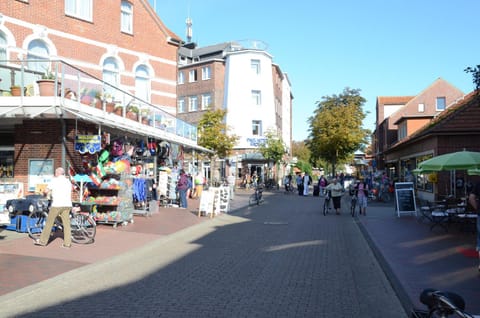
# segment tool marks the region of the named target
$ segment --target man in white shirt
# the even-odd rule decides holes
[[[233,200],[234,198],[235,185],[236,179],[233,173],[227,177],[227,181],[229,186],[230,192],[230,200]]]
[[[45,192],[46,195],[51,194],[51,205],[45,225],[40,238],[34,241],[34,245],[47,246],[55,219],[59,216],[61,217],[62,221],[64,236],[64,242],[62,247],[69,248],[71,247],[71,234],[70,215],[70,211],[72,208],[71,190],[72,186],[71,182],[65,177],[65,171],[61,166],[55,170],[55,175],[52,181],[48,185]]]

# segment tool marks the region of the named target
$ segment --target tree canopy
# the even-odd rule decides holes
[[[363,106],[366,101],[360,94],[360,89],[351,89],[346,87],[340,95],[324,96],[321,101],[316,102],[317,107],[314,112],[314,115],[308,119],[309,127],[309,137],[306,143],[311,153],[311,160],[315,161],[321,158],[332,165],[332,173],[335,174],[336,164],[352,156],[354,152],[367,142],[367,138],[370,133],[369,130],[362,128],[362,123],[367,113],[363,111]]]
[[[274,133],[270,131],[265,132],[266,141],[259,146],[259,150],[263,157],[268,160],[273,161],[274,165],[281,161],[285,152],[285,146],[281,138],[280,138]]]
[[[233,148],[238,138],[234,135],[227,135],[228,129],[224,121],[226,111],[221,109],[211,110],[204,113],[198,124],[198,144],[213,151],[215,153],[207,155],[211,158],[215,156],[222,158],[227,156]]]

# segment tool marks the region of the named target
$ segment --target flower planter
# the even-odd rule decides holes
[[[11,95],[14,96],[21,96],[21,87],[19,86],[12,86],[10,89]]]
[[[40,96],[53,96],[57,95],[55,91],[55,80],[43,79],[42,80],[38,80],[37,83],[39,87]],[[58,83],[58,87],[60,90],[60,83]]]
[[[123,108],[121,107],[118,107],[114,108],[114,112],[113,110],[114,114],[115,114],[119,116],[122,116],[123,114]]]
[[[136,121],[138,121],[138,113],[132,112],[130,111],[126,113],[126,118]]]
[[[114,112],[115,108],[115,103],[106,102],[106,109],[105,107],[106,112],[110,113]]]

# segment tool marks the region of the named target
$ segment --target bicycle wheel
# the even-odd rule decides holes
[[[351,202],[351,216],[354,217],[355,217],[356,203],[357,200],[353,198]]]
[[[48,215],[46,212],[42,211],[35,211],[30,213],[27,219],[27,231],[30,238],[35,239],[33,240],[39,239],[45,224]]]
[[[329,199],[326,198],[324,201],[323,211],[323,215],[326,216],[327,213],[328,215],[329,205]]]
[[[257,195],[253,194],[251,196],[250,194],[249,201],[249,205],[253,205],[256,204],[257,201],[256,196]]]
[[[93,243],[95,238],[96,230],[96,223],[93,218],[89,215],[80,213],[75,213],[71,219],[71,234],[73,242],[79,244],[86,244]]]

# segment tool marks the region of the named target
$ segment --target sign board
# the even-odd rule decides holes
[[[202,192],[200,199],[199,208],[199,215],[200,215],[205,212],[205,215],[211,214],[215,211],[213,211],[214,203],[214,192],[209,190],[207,190]]]
[[[76,135],[75,138],[75,145],[74,143],[75,150],[82,154],[88,153],[93,154],[100,151],[102,149],[101,146],[101,136],[99,135]]]
[[[402,214],[409,214],[416,213],[416,203],[413,182],[400,182],[395,184],[395,195],[396,207],[398,218]]]

